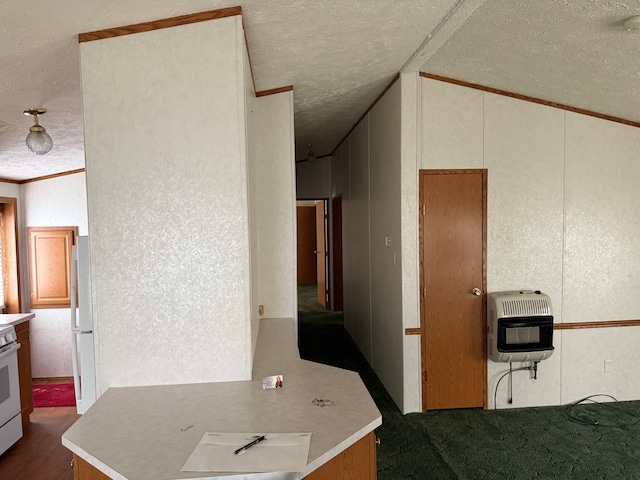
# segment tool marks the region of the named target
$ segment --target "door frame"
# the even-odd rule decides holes
[[[296,197],[296,207],[298,202],[315,202],[320,201],[324,202],[325,218],[325,233],[324,231],[325,239],[325,298],[327,306],[326,308],[329,309],[332,296],[331,293],[331,286],[330,282],[332,277],[332,271],[330,245],[331,235],[332,231],[330,205],[330,198],[326,197]]]
[[[342,195],[340,194],[333,197],[331,201],[332,259],[332,268],[333,290],[331,309],[335,311],[343,311],[344,294],[343,259],[343,249],[342,245],[343,241],[342,222]]]
[[[423,177],[427,175],[444,175],[482,173],[482,224],[483,228],[482,251],[482,311],[484,320],[483,325],[484,338],[483,345],[483,409],[488,410],[487,347],[487,294],[486,290],[487,278],[487,185],[488,169],[419,169],[419,269],[420,301],[420,330],[422,411],[426,413],[428,404],[427,393],[427,374],[426,370],[427,360],[426,349],[427,343],[426,320],[425,316],[427,299],[426,294],[425,275],[426,267],[423,256],[424,244],[423,232],[425,211]]]

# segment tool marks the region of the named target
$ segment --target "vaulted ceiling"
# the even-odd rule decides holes
[[[84,168],[84,160],[80,73],[77,35],[81,33],[237,5],[241,5],[257,91],[294,85],[296,158],[304,158],[309,143],[317,155],[330,154],[371,104],[398,72],[420,71],[538,98],[640,123],[640,31],[628,31],[623,25],[624,19],[640,13],[640,0],[613,1],[601,0],[351,0],[247,0],[243,2],[219,0],[36,0],[29,2],[0,2],[0,179],[24,180]],[[53,151],[39,157],[27,150],[24,141],[33,120],[21,112],[35,106],[49,109],[39,120],[54,140]]]

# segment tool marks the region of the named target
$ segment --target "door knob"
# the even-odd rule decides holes
[[[481,296],[482,292],[478,287],[474,288],[469,292],[473,295],[477,296]]]

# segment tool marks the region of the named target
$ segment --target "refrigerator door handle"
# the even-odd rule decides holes
[[[76,322],[77,287],[78,265],[77,246],[73,244],[72,249],[71,276],[71,296],[70,309],[71,315],[70,319],[71,325],[71,339],[72,363],[76,404],[81,400],[81,393],[78,360],[78,350],[76,334],[77,327]]]
[[[81,403],[82,395],[80,385],[80,381],[78,363],[78,354],[77,337],[77,333],[72,329],[71,339],[72,359],[73,374],[74,380],[74,386],[76,401],[77,405],[80,401]]]

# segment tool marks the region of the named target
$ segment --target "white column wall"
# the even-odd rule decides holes
[[[25,227],[78,226],[78,235],[88,235],[86,188],[85,173],[76,173],[21,185],[24,207]],[[30,322],[32,375],[37,378],[50,377],[69,377],[73,375],[72,366],[70,323],[70,308],[44,309],[29,309],[29,294],[23,297],[24,311],[35,313],[35,318]],[[26,254],[20,258],[21,268],[21,282],[29,292],[28,258]],[[27,243],[26,228],[20,228],[20,243]]]
[[[293,92],[281,93],[257,98],[255,104],[255,116],[258,138],[258,146],[256,156],[258,206],[257,211],[259,246],[259,304],[264,306],[264,317],[275,318],[281,317],[297,318],[296,262],[295,191],[295,183],[293,105]]]
[[[635,273],[640,266],[640,257],[632,246],[640,231],[640,222],[634,213],[640,205],[640,169],[634,159],[640,147],[640,131],[635,128],[476,90],[421,78],[422,142],[420,168],[488,168],[488,292],[537,288],[552,296],[555,323],[639,319],[640,307],[634,294],[640,281]],[[636,347],[640,330],[636,327],[554,331],[554,356],[540,364],[537,381],[527,372],[514,373],[514,404],[506,405],[506,380],[499,386],[497,407],[517,407],[567,403],[594,393],[608,393],[624,400],[640,398],[640,386],[627,380],[634,377],[640,354]],[[509,365],[488,362],[489,405],[492,409],[497,378]],[[604,360],[612,360],[613,372],[604,374]]]
[[[421,129],[419,85],[418,72],[400,75],[401,96],[401,213],[402,249],[401,253],[402,277],[402,316],[403,322],[401,330],[403,334],[403,403],[399,405],[403,413],[421,411],[421,352],[419,335],[404,335],[404,329],[420,327],[420,311],[419,298],[420,281],[418,264],[415,260],[418,256],[419,249],[418,232],[418,178],[416,173],[421,142]]]
[[[260,283],[259,226],[259,220],[258,169],[259,162],[258,155],[261,149],[257,115],[258,107],[253,82],[245,82],[245,116],[247,164],[248,212],[250,251],[250,298],[249,315],[251,323],[251,348],[252,356],[255,351],[257,340],[259,325]],[[243,54],[244,76],[251,76],[251,68],[247,51]]]
[[[215,20],[80,44],[85,130],[89,223],[99,390],[113,386],[163,384],[250,379],[251,373],[251,344],[247,170],[245,130],[245,109],[244,40],[240,16]]]

